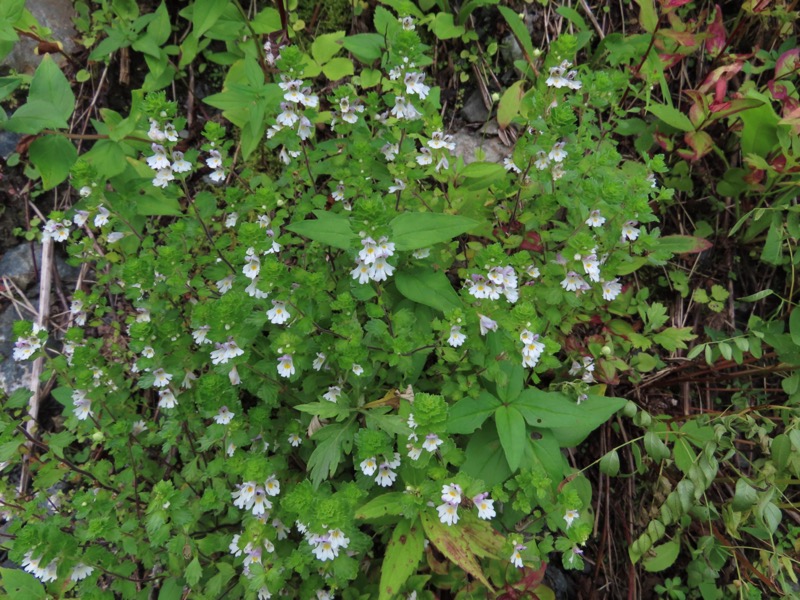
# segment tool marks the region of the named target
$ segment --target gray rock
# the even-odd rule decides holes
[[[0,156],[3,160],[7,160],[10,155],[14,152],[21,137],[21,135],[16,133],[5,131],[0,131]],[[0,111],[7,117],[8,116],[4,109],[0,107]]]
[[[13,323],[18,320],[22,320],[12,305],[0,313],[0,389],[8,395],[18,389],[29,385],[31,374],[32,361],[15,361],[12,356],[16,338],[13,334]]]
[[[23,243],[7,251],[0,259],[0,277],[6,276],[24,291],[36,280],[41,264],[42,246],[38,243]],[[58,275],[63,281],[72,282],[77,281],[79,269],[67,265],[61,257],[56,257],[56,264]]]
[[[476,150],[480,148],[485,154],[484,161],[500,163],[505,158],[512,154],[514,148],[505,146],[500,139],[494,136],[487,136],[479,132],[475,132],[465,128],[453,133],[453,140],[456,145],[454,155],[461,156],[466,164],[477,161],[475,154]]]
[[[465,121],[475,123],[482,123],[486,121],[490,114],[484,103],[482,95],[478,89],[475,89],[466,100],[461,112]]]
[[[26,0],[26,7],[41,26],[50,29],[52,33],[51,39],[61,43],[65,52],[69,54],[76,52],[79,47],[74,40],[77,34],[73,24],[75,13],[72,0]],[[35,40],[23,36],[15,45],[11,53],[0,63],[22,73],[32,73],[43,58],[34,52],[38,44]],[[63,56],[59,54],[52,57],[59,63],[65,60]]]

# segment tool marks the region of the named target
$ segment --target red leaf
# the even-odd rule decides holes
[[[727,35],[722,20],[722,11],[719,5],[715,5],[715,16],[713,21],[709,27],[709,37],[706,43],[706,47],[712,57],[718,56],[727,45]]]
[[[800,67],[800,48],[795,48],[785,52],[777,59],[775,66],[775,77],[781,77],[790,73]]]

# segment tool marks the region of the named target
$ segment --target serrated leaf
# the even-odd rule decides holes
[[[679,349],[687,349],[686,342],[694,340],[697,336],[691,332],[691,327],[678,328],[674,327],[670,327],[653,336],[653,340],[668,351],[673,352]]]
[[[397,216],[389,224],[392,231],[391,239],[398,251],[408,251],[431,246],[438,243],[450,240],[477,227],[480,223],[466,217],[441,213],[417,213],[407,212]]]
[[[657,104],[652,104],[646,109],[669,126],[684,132],[690,132],[695,130],[688,116],[672,106]]]
[[[191,562],[187,566],[184,573],[184,576],[189,586],[194,587],[200,580],[202,576],[202,568],[198,558],[196,555]]]
[[[415,573],[420,560],[423,554],[425,540],[420,522],[416,520],[413,525],[408,519],[403,519],[395,527],[385,551],[381,571],[379,594],[379,600],[386,600],[396,597],[404,583]]]
[[[355,511],[355,518],[361,520],[375,520],[390,515],[398,515],[402,514],[405,508],[405,501],[406,495],[401,492],[392,492],[378,496],[371,500]]]
[[[345,448],[352,447],[354,433],[357,428],[351,420],[348,424],[332,424],[324,426],[312,436],[312,441],[317,444],[309,459],[307,468],[310,472],[310,479],[315,488],[324,480],[334,475],[342,459]]]

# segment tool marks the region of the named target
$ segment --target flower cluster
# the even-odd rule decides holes
[[[438,173],[443,169],[449,169],[449,163],[448,155],[452,153],[455,149],[455,144],[451,135],[445,134],[440,130],[433,132],[429,141],[421,148],[419,153],[416,158],[416,162],[421,166],[432,165],[436,159],[435,171]]]
[[[560,65],[549,68],[549,76],[546,80],[546,85],[550,87],[561,88],[566,87],[573,90],[578,90],[582,88],[582,83],[576,79],[577,75],[577,70],[569,70],[572,65],[569,61],[563,60]]]
[[[400,465],[400,454],[395,452],[392,460],[385,460],[379,465],[376,457],[370,457],[362,461],[359,466],[363,474],[371,478],[376,472],[375,481],[380,487],[388,487],[392,485],[398,476],[394,470]]]
[[[69,236],[70,228],[72,224],[69,220],[60,220],[48,219],[42,229],[43,239],[51,239],[58,242],[62,242],[67,240]]]
[[[241,509],[251,511],[253,515],[258,516],[268,515],[268,511],[272,509],[273,505],[268,497],[274,497],[280,493],[280,485],[274,474],[265,481],[263,486],[251,481],[248,481],[238,485],[236,490],[231,493],[235,506]]]
[[[441,522],[450,526],[454,525],[459,521],[458,508],[462,501],[462,488],[456,483],[447,484],[442,487],[441,500],[444,502],[436,508]],[[478,518],[488,520],[496,516],[496,512],[493,505],[494,501],[489,498],[489,494],[485,492],[472,497],[472,503],[478,511]]]
[[[525,367],[534,368],[538,363],[545,349],[545,345],[539,340],[540,336],[524,328],[520,335],[520,339],[523,343],[522,354],[522,365]]]
[[[505,296],[506,300],[512,303],[516,302],[519,298],[518,283],[518,278],[512,266],[499,266],[489,269],[486,277],[480,274],[473,274],[470,279],[465,282],[469,294],[478,299],[483,299],[498,300],[501,296]]]
[[[386,260],[394,255],[395,245],[384,236],[380,237],[377,242],[373,238],[362,232],[361,239],[362,248],[359,252],[356,261],[356,266],[351,272],[352,278],[363,284],[371,280],[376,282],[385,281],[394,273],[395,268]]]
[[[312,552],[318,560],[323,561],[332,560],[338,556],[340,550],[345,550],[348,546],[350,541],[340,529],[333,529],[324,534],[315,534],[307,533],[307,542],[313,547]]]
[[[45,329],[34,323],[31,334],[27,336],[20,336],[16,342],[12,353],[13,359],[19,361],[28,359],[37,351],[42,347],[42,341],[39,334]]]
[[[282,91],[284,91],[283,100],[280,105],[281,111],[277,117],[276,122],[266,134],[270,138],[285,128],[294,129],[297,124],[296,133],[301,140],[307,140],[313,133],[312,123],[303,113],[304,108],[317,108],[320,100],[310,87],[306,86],[302,80],[294,78],[288,75],[282,74],[281,80],[278,84]]]

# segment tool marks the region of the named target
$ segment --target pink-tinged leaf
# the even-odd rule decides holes
[[[775,67],[775,78],[782,77],[800,68],[800,48],[794,48],[783,53],[776,62]]]
[[[658,250],[666,250],[674,254],[691,254],[700,253],[709,249],[713,246],[712,242],[700,237],[684,235],[668,235],[660,238],[658,242]]]
[[[684,5],[690,2],[692,0],[662,0],[661,5],[666,9],[676,8]]]
[[[708,93],[713,87],[715,91],[715,101],[722,102],[726,95],[728,83],[734,76],[740,72],[744,64],[744,58],[731,64],[720,67],[711,72],[700,87],[698,91]]]
[[[680,53],[658,53],[659,60],[664,64],[664,69],[669,69],[680,63],[687,56]]]
[[[774,80],[770,80],[767,84],[770,91],[774,99],[779,101],[783,101],[789,98],[789,91],[787,87],[782,83],[777,82]]]
[[[712,57],[718,56],[724,49],[727,45],[727,35],[722,20],[722,11],[719,5],[715,5],[715,14],[713,22],[709,26],[709,37],[706,43],[706,48]]]
[[[708,119],[710,123],[740,112],[761,106],[764,104],[761,100],[754,98],[738,98],[728,102],[711,105],[712,116]]]
[[[661,35],[675,41],[680,46],[691,48],[695,47],[697,44],[696,36],[692,33],[687,31],[679,31],[672,29],[665,29],[660,31]]]
[[[688,114],[690,120],[695,128],[696,129],[700,129],[701,125],[704,124],[710,113],[707,100],[706,95],[694,90],[689,90],[684,93],[693,101]]]
[[[713,148],[714,144],[712,139],[709,134],[703,131],[688,132],[684,136],[684,140],[693,151],[687,155],[685,150],[678,150],[679,154],[684,158],[688,160],[694,161],[698,160],[708,154]]]

